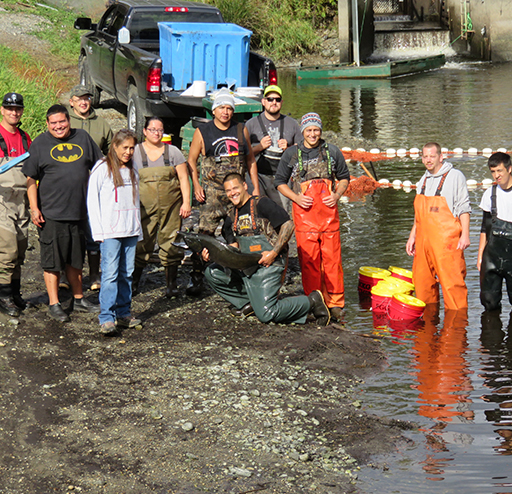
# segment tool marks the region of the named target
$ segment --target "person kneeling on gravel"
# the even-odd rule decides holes
[[[251,196],[247,190],[247,185],[239,173],[230,173],[224,179],[224,188],[228,198],[234,207],[224,222],[222,234],[228,244],[238,248],[244,253],[261,253],[259,265],[254,273],[250,276],[239,270],[226,270],[218,264],[212,264],[205,270],[205,278],[215,292],[233,305],[231,311],[234,315],[243,316],[254,314],[263,323],[275,322],[287,324],[296,323],[302,324],[306,322],[307,315],[311,312],[316,319],[317,324],[325,326],[330,322],[330,313],[320,291],[315,291],[307,295],[278,299],[287,264],[288,250],[288,242],[294,232],[294,224],[285,210],[267,197]],[[209,261],[209,252],[204,248],[202,255],[205,261]]]

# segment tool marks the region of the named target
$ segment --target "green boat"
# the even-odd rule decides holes
[[[304,67],[296,70],[296,76],[298,81],[302,81],[322,79],[386,79],[418,73],[439,68],[445,64],[445,54],[419,58],[398,60],[382,63],[363,65],[358,66],[346,64],[323,66]]]

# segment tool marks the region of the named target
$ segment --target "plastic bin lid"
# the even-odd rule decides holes
[[[364,266],[359,268],[359,274],[372,278],[377,278],[382,279],[391,276],[391,272],[385,269],[374,267]]]
[[[388,268],[391,273],[396,273],[396,274],[411,278],[412,278],[413,274],[412,271],[402,268],[394,266],[391,266]]]
[[[413,296],[401,293],[397,294],[394,294],[393,297],[395,299],[399,302],[405,305],[408,305],[420,308],[424,308],[426,305],[424,302]]]

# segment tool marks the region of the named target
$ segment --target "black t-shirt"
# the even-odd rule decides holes
[[[213,120],[198,127],[203,139],[205,150],[205,156],[223,157],[236,156],[239,154],[238,132],[238,121],[232,120],[228,129],[224,130],[218,129]],[[248,155],[248,142],[247,144],[244,134],[243,141],[243,146],[242,151],[243,155]]]
[[[276,232],[279,232],[280,226],[290,220],[288,213],[283,208],[267,197],[261,197],[256,208],[256,215],[261,218],[267,219]],[[233,222],[229,216],[225,219],[222,231],[222,235],[228,244],[236,243],[236,241],[233,229]],[[250,199],[238,210],[238,216],[250,215]]]
[[[25,175],[39,181],[38,192],[38,205],[44,217],[50,219],[58,221],[74,221],[87,219],[86,201],[89,172],[97,161],[103,157],[100,150],[88,133],[80,129],[71,129],[70,135],[64,139],[57,139],[48,132],[39,135],[33,142],[30,149],[30,157],[24,162],[22,170]]]

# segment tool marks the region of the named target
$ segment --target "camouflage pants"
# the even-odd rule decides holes
[[[218,185],[207,182],[203,184],[206,200],[200,207],[199,212],[199,232],[213,236],[220,222],[227,216],[229,207],[231,203],[227,197],[223,188],[219,188]]]

